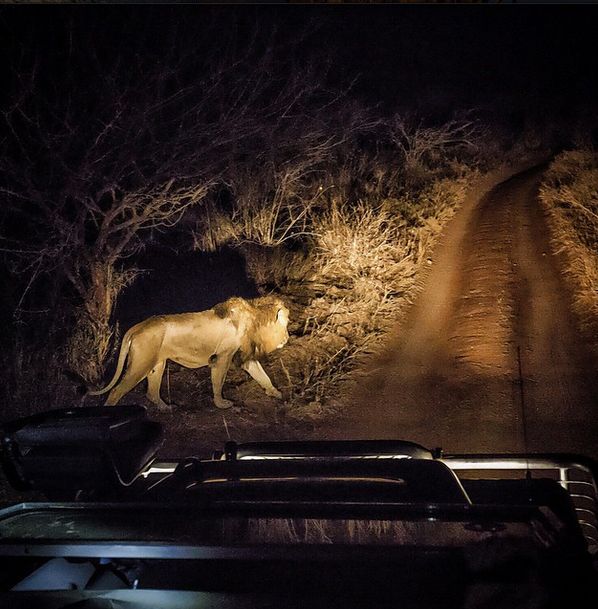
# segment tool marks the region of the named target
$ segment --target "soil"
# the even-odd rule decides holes
[[[412,440],[430,448],[441,447],[448,453],[485,452],[578,452],[598,457],[598,379],[587,337],[581,336],[571,310],[571,298],[562,279],[560,257],[551,250],[547,221],[536,196],[544,166],[536,166],[501,182],[484,192],[484,185],[472,195],[447,227],[421,291],[410,310],[391,334],[385,347],[366,367],[346,393],[345,417],[320,430],[322,436],[333,438],[396,438]]]

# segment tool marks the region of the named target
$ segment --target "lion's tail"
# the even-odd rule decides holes
[[[88,391],[86,395],[101,395],[111,390],[120,378],[127,358],[132,340],[133,328],[131,328],[125,335],[121,344],[118,360],[117,367],[113,377],[109,384],[103,388],[98,390]]]

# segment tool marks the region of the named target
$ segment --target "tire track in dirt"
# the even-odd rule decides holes
[[[429,447],[441,446],[450,452],[491,452],[540,451],[582,452],[598,457],[598,387],[592,355],[575,325],[570,306],[570,299],[560,275],[558,257],[550,252],[547,224],[536,197],[544,166],[523,171],[486,191],[473,192],[449,226],[421,292],[402,323],[394,330],[385,349],[373,358],[347,399],[347,417],[332,429],[320,429],[320,437],[401,438],[415,441]],[[525,415],[522,411],[518,354],[522,363]],[[524,441],[523,417],[526,421],[527,447]]]

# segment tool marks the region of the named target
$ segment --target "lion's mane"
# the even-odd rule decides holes
[[[251,359],[259,359],[259,357],[272,351],[282,342],[288,338],[286,327],[277,323],[278,316],[282,313],[288,320],[288,309],[280,298],[273,296],[265,296],[247,300],[239,297],[233,297],[213,307],[214,312],[222,319],[229,319],[243,334],[241,345],[234,358],[235,364],[239,365]]]

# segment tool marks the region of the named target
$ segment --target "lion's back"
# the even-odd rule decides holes
[[[219,317],[211,308],[210,310],[194,313],[184,313],[166,317],[163,321],[165,325],[164,342],[164,348],[173,354],[179,354],[183,352],[193,352],[208,357],[214,353],[238,349],[240,342],[237,329],[229,319]]]

